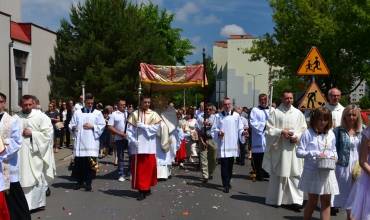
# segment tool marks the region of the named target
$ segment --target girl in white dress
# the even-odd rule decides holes
[[[304,210],[304,220],[308,220],[310,219],[320,197],[321,206],[320,219],[324,220],[326,219],[330,219],[330,205],[331,195],[335,195],[339,194],[338,185],[335,175],[334,170],[323,169],[319,169],[315,159],[318,157],[333,157],[337,158],[337,155],[335,145],[335,137],[333,133],[330,129],[332,126],[332,118],[330,110],[321,106],[313,112],[310,119],[310,128],[303,133],[300,140],[296,154],[297,158],[304,158],[304,169],[301,178],[299,182],[298,189],[308,193],[308,201]]]

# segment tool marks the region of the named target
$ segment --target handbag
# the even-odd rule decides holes
[[[56,129],[59,130],[63,128],[64,128],[64,126],[63,122],[57,122],[55,125]]]

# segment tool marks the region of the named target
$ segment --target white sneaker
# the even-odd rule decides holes
[[[118,180],[118,181],[123,182],[125,181],[124,177],[120,177]]]

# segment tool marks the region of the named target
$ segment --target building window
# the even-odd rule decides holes
[[[356,99],[352,99],[353,102],[356,102]]]
[[[364,96],[362,95],[364,94],[359,94],[360,97]]]
[[[359,91],[363,91],[363,89],[359,89]]]
[[[23,90],[22,86],[23,82],[22,80],[17,80],[18,82],[18,100],[22,100],[21,99],[23,95]]]
[[[352,94],[353,97],[356,97],[356,94]]]
[[[14,58],[15,74],[17,79],[26,79],[25,76],[26,68],[28,53],[23,51],[17,50],[14,49]]]

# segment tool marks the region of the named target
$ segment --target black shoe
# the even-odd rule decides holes
[[[81,184],[79,183],[77,183],[74,188],[73,190],[79,190],[81,188]]]
[[[337,212],[338,214],[339,212],[340,211],[338,207],[331,207],[331,212],[329,213],[333,216],[336,216]]]
[[[244,166],[245,166],[245,163],[242,163],[239,165]]]
[[[49,186],[48,189],[46,191],[46,195],[47,197],[50,196],[51,192]]]
[[[213,175],[210,175],[208,179],[211,180],[213,180]]]
[[[225,187],[223,191],[225,193],[229,193],[229,187]]]
[[[169,178],[167,179],[172,179],[172,175],[171,175],[167,177]]]
[[[145,197],[148,196],[150,196],[152,194],[151,191],[152,190],[149,190],[145,192]]]
[[[206,178],[204,178],[202,182],[204,183],[208,183],[208,179]]]
[[[91,191],[92,189],[91,184],[86,184],[85,190],[87,191]]]
[[[229,183],[229,189],[233,188],[232,187]]]
[[[301,210],[302,208],[303,210],[303,206],[299,204],[292,204],[291,208],[292,206],[292,210],[297,211],[295,212],[300,212]]]
[[[138,201],[141,201],[145,199],[146,197],[147,196],[143,193],[140,193],[138,197],[137,198]]]

